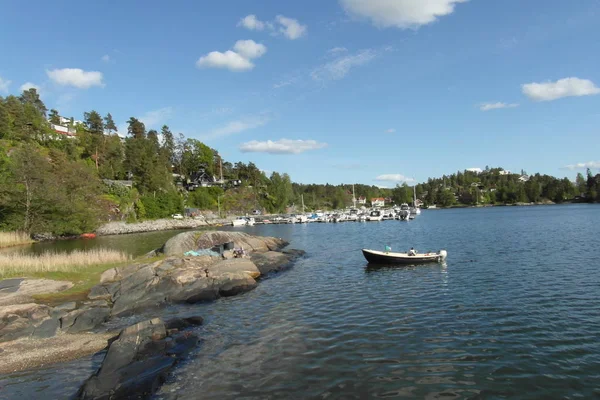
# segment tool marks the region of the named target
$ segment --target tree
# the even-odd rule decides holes
[[[94,110],[84,113],[84,121],[89,132],[93,134],[102,135],[104,132],[104,122],[100,114]]]
[[[117,127],[112,116],[109,112],[104,119],[104,127],[106,131],[110,134],[114,132],[117,132]]]
[[[41,100],[37,91],[35,88],[31,88],[23,91],[19,99],[24,104],[30,104],[40,113],[42,117],[46,116],[47,109],[45,105],[42,100]]]
[[[137,119],[133,117],[131,117],[128,121],[128,134],[132,136],[135,139],[141,139],[145,138],[146,133],[145,126],[142,122]]]
[[[56,125],[59,125],[61,121],[60,122],[60,117],[58,111],[55,109],[51,109],[49,115],[49,122]]]
[[[173,163],[175,163],[175,146],[176,148],[174,137],[172,133],[167,125],[163,125],[161,129],[161,135],[163,140],[161,149],[163,153],[165,158],[169,164],[168,166],[170,170]]]

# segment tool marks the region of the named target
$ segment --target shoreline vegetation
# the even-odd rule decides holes
[[[127,122],[127,130],[118,131],[110,113],[104,117],[94,109],[84,113],[81,121],[63,116],[56,109],[48,110],[34,87],[17,96],[0,97],[0,121],[0,209],[0,231],[23,230],[36,238],[75,237],[98,230],[102,225],[114,221],[140,224],[180,214],[210,220],[223,215],[245,215],[257,210],[262,214],[298,213],[302,211],[333,210],[349,207],[355,200],[362,205],[370,205],[373,199],[383,199],[391,204],[412,203],[414,194],[426,206],[448,207],[453,205],[508,204],[548,201],[559,203],[574,200],[591,203],[600,201],[600,174],[578,173],[574,180],[542,174],[514,173],[499,167],[474,168],[443,175],[410,186],[405,182],[393,180],[395,187],[383,188],[373,184],[307,184],[295,182],[287,173],[274,172],[267,174],[251,161],[247,163],[224,159],[219,151],[198,140],[174,133],[165,124],[159,131],[147,128],[141,120],[131,117]]]
[[[35,242],[30,235],[24,232],[18,231],[14,231],[10,232],[0,232],[0,248],[12,247],[17,246],[30,244]]]
[[[39,255],[34,255],[18,253],[12,253],[0,254],[0,279],[5,279],[9,277],[32,276],[44,275],[50,273],[65,273],[78,272],[88,269],[89,267],[123,263],[128,262],[132,260],[131,256],[123,252],[109,249],[93,249],[81,251],[79,249],[69,253],[64,253],[46,252]]]

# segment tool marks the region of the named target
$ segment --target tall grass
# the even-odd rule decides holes
[[[0,248],[32,243],[34,242],[27,233],[21,232],[15,231],[17,232],[0,232]]]
[[[74,251],[70,253],[62,253],[46,252],[40,255],[33,255],[17,253],[4,254],[0,253],[0,278],[11,276],[24,276],[49,272],[73,272],[82,271],[89,267],[106,264],[113,264],[130,261],[132,257],[120,251],[104,249],[93,249],[84,251]]]

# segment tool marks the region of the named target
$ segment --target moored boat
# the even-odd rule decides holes
[[[384,264],[414,264],[434,262],[440,262],[446,259],[447,255],[447,250],[441,250],[436,253],[417,253],[414,255],[410,255],[407,253],[400,253],[380,251],[366,249],[362,249],[363,255],[369,263]]]

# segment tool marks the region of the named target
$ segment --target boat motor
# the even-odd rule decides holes
[[[441,260],[445,260],[447,257],[447,251],[445,250],[441,250],[439,251],[440,259]]]

